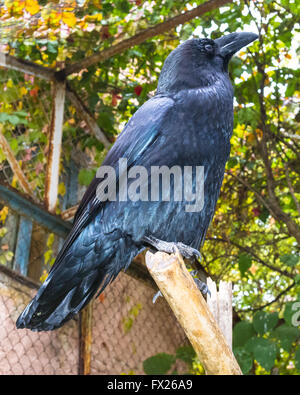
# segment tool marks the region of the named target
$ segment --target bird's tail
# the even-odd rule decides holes
[[[107,285],[117,275],[107,275],[107,273],[98,269],[94,269],[74,284],[73,280],[69,281],[60,282],[62,274],[57,271],[50,272],[48,277],[39,290],[37,294],[20,315],[16,323],[17,328],[28,328],[37,331],[46,331],[56,329],[60,327],[69,320],[83,308],[91,299],[100,288],[101,293]]]
[[[21,314],[16,323],[17,328],[27,328],[37,331],[46,331],[58,328],[77,314],[91,299],[98,292],[102,292],[108,284],[114,280],[122,268],[126,269],[134,256],[139,253],[138,248],[128,239],[123,238],[116,232],[104,237],[98,231],[93,233],[87,226],[81,236],[71,243],[66,243],[60,252],[46,280],[40,288],[36,295]]]

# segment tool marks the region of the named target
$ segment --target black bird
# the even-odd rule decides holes
[[[161,72],[155,96],[142,105],[131,118],[107,155],[102,165],[116,169],[116,179],[121,177],[118,168],[119,158],[126,158],[128,169],[134,166],[143,166],[150,171],[151,166],[179,166],[181,170],[186,166],[204,166],[204,198],[202,210],[190,213],[186,209],[187,201],[177,201],[173,198],[168,201],[162,201],[161,197],[156,201],[126,201],[103,201],[97,194],[97,188],[104,178],[95,178],[85,193],[75,216],[73,226],[45,282],[17,320],[17,327],[35,330],[52,330],[61,326],[83,308],[97,292],[101,292],[118,274],[122,269],[126,269],[135,256],[149,246],[170,251],[176,243],[184,256],[197,255],[197,249],[203,244],[207,230],[214,213],[224,175],[225,165],[230,153],[230,139],[233,127],[233,91],[227,69],[230,58],[239,50],[257,38],[254,33],[233,33],[215,40],[203,38],[187,40],[170,53],[165,62]]]

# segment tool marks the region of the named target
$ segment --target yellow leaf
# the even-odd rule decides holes
[[[242,138],[244,136],[245,132],[245,125],[243,124],[238,124],[235,129],[235,133],[237,137]]]
[[[0,221],[4,224],[5,221],[8,214],[8,207],[6,206],[4,206],[2,210],[0,212]]]
[[[18,180],[16,176],[14,175],[12,180],[11,185],[14,189],[15,188],[17,187],[17,182]]]
[[[84,20],[87,22],[92,22],[96,20],[97,21],[101,21],[103,17],[101,12],[96,14],[90,15],[85,16]]]
[[[58,185],[58,194],[61,194],[59,195],[64,196],[66,192],[65,184],[62,182]]]
[[[255,129],[256,134],[258,138],[262,138],[263,136],[263,131],[260,129]]]
[[[20,93],[22,97],[23,96],[27,94],[27,89],[25,87],[21,87],[20,89]]]
[[[45,281],[48,276],[48,274],[46,270],[44,268],[42,276],[40,277],[40,281],[43,283]]]
[[[249,134],[246,138],[248,143],[250,143],[250,144],[255,142],[256,141],[255,136],[254,134]]]
[[[7,82],[6,86],[9,88],[12,88],[13,86],[14,85],[12,80],[10,78]]]
[[[76,25],[77,19],[73,12],[63,12],[62,16],[62,20],[67,26],[72,27]]]
[[[31,14],[32,15],[38,13],[40,11],[40,7],[37,0],[26,0],[25,5],[25,10]]]
[[[53,244],[54,240],[54,235],[52,232],[48,237],[47,242],[47,244],[46,242],[48,248],[51,248]]]

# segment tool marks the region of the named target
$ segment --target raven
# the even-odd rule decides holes
[[[88,188],[77,210],[71,230],[47,278],[33,299],[19,317],[16,324],[18,328],[28,328],[39,331],[53,330],[60,327],[82,309],[98,291],[102,292],[107,285],[114,280],[122,269],[126,270],[132,259],[147,247],[171,251],[175,244],[185,257],[197,254],[204,241],[209,224],[213,217],[224,175],[225,165],[230,153],[230,140],[233,128],[233,91],[228,72],[229,59],[239,50],[257,38],[256,33],[230,33],[218,39],[189,39],[172,51],[166,59],[159,78],[156,94],[139,108],[131,118],[107,155],[101,167],[108,166],[116,170],[116,180],[122,176],[117,167],[121,158],[126,159],[128,169],[141,165],[148,170],[153,166],[180,167],[178,168],[202,166],[204,170],[204,195],[202,209],[194,212],[186,210],[186,201],[172,198],[164,201],[160,194],[158,199],[149,201],[112,199],[108,200],[101,199],[97,191],[103,178],[95,177]],[[173,189],[177,188],[173,179]]]

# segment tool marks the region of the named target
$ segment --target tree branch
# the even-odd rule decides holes
[[[35,202],[37,202],[38,201],[34,194],[29,182],[23,172],[20,166],[11,149],[9,144],[3,134],[2,129],[3,131],[2,125],[0,125],[0,147],[3,151],[9,164],[21,187],[26,194],[30,195]]]
[[[294,277],[293,275],[284,270],[282,270],[274,266],[267,263],[263,260],[254,252],[253,252],[251,248],[247,246],[242,246],[235,242],[231,240],[228,240],[220,238],[215,238],[207,237],[206,240],[227,243],[232,245],[247,253],[251,254],[256,261],[272,270],[277,272],[289,278],[293,279]]]
[[[287,214],[281,208],[276,196],[274,194],[275,185],[274,181],[269,180],[268,173],[267,169],[267,175],[268,191],[270,196],[268,199],[263,197],[260,193],[245,180],[239,176],[232,173],[227,173],[235,178],[244,185],[251,191],[254,193],[258,200],[262,205],[266,207],[271,214],[276,220],[281,221],[287,226],[289,234],[294,237],[300,246],[300,228],[294,220]]]
[[[181,24],[185,23],[210,11],[211,11],[233,1],[231,0],[210,0],[189,11],[176,16],[154,26],[141,31],[134,36],[120,42],[91,56],[69,66],[68,65],[64,71],[65,75],[69,75],[73,73],[78,72],[84,68],[86,68],[96,63],[105,61],[107,59],[128,49],[160,34],[167,32]]]
[[[245,309],[241,310],[236,310],[236,313],[242,313],[252,311],[250,312],[255,312],[263,309],[271,305],[277,301],[291,289],[295,286],[295,282],[294,282],[290,285],[284,290],[277,295],[272,301],[258,307]]]
[[[73,91],[68,83],[66,92],[68,97],[76,109],[78,114],[85,122],[89,128],[91,133],[101,142],[102,142],[105,148],[108,150],[111,144],[104,132],[98,125],[90,111],[88,109],[74,90]]]

